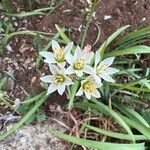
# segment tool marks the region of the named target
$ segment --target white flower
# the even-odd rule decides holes
[[[91,99],[91,96],[98,98],[100,97],[100,92],[96,89],[102,86],[102,83],[97,84],[95,80],[92,76],[90,76],[85,79],[86,80],[81,81],[81,86],[77,93],[76,92],[76,96],[80,96],[83,95],[83,92],[87,98],[87,99]]]
[[[120,71],[119,70],[115,68],[109,66],[113,65],[112,64],[114,60],[114,57],[107,58],[100,62],[101,58],[100,57],[100,53],[97,51],[95,55],[95,60],[94,71],[94,75],[93,75],[95,78],[96,82],[101,83],[101,79],[102,79],[109,82],[116,82],[114,81],[116,80],[112,79],[111,75],[116,73]]]
[[[92,67],[87,64],[90,64],[91,60],[93,57],[94,53],[92,52],[87,52],[81,51],[80,47],[78,45],[75,51],[74,56],[72,54],[68,54],[66,58],[66,61],[71,65],[67,68],[66,72],[67,74],[71,74],[75,73],[76,75],[80,77],[82,76],[84,72],[88,74],[90,74],[93,69]]]
[[[89,4],[92,4],[91,0],[87,0],[88,5]]]
[[[53,75],[47,75],[40,78],[43,82],[47,83],[51,83],[50,84],[48,88],[47,93],[46,95],[50,94],[57,90],[60,95],[62,95],[64,93],[65,89],[65,87],[70,85],[74,83],[72,81],[67,75],[66,77],[65,70],[64,68],[59,68],[53,65],[50,65],[50,70],[52,74]]]
[[[66,61],[65,63],[67,53],[70,53],[70,49],[71,50],[73,46],[73,42],[69,43],[66,47],[60,47],[60,46],[54,39],[52,42],[52,47],[53,53],[51,52],[45,52],[47,51],[41,52],[39,54],[47,59],[44,60],[44,62],[51,64],[55,64],[55,62],[58,66],[63,67],[66,65]]]

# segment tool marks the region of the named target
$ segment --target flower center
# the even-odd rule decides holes
[[[88,81],[83,84],[83,88],[86,92],[93,93],[94,92],[96,88],[93,82]]]
[[[64,47],[63,47],[59,49],[56,49],[54,52],[54,54],[55,60],[59,63],[64,62],[65,58],[64,55]]]
[[[98,66],[96,70],[97,74],[99,74],[104,71],[108,68],[108,65],[104,64],[99,66]]]
[[[65,78],[63,75],[57,74],[56,73],[54,80],[55,85],[56,84],[60,84],[64,82]]]
[[[74,69],[76,70],[80,70],[83,69],[84,65],[84,60],[82,59],[78,59],[80,60],[75,61],[74,65]]]

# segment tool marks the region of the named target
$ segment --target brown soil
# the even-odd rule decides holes
[[[26,96],[28,96],[34,93],[41,91],[41,87],[38,79],[40,75],[36,70],[36,56],[39,54],[33,42],[33,38],[28,36],[17,36],[19,37],[12,38],[9,43],[11,47],[11,51],[7,50],[4,57],[0,59],[0,68],[1,72],[6,71],[13,71],[14,78],[17,80],[13,81],[10,81],[6,87],[6,89],[11,97],[12,99],[18,98],[22,100]],[[88,32],[86,40],[86,44],[91,44],[95,41],[97,34],[97,29],[95,24],[99,25],[101,29],[101,35],[99,41],[95,47],[93,47],[94,49],[100,46],[100,42],[101,43],[112,33],[117,29],[125,25],[130,24],[132,30],[138,27],[143,26],[150,25],[150,1],[146,0],[102,0],[99,4],[96,9],[95,18],[94,16]],[[64,3],[53,12],[52,14],[43,16],[38,16],[26,17],[19,19],[14,17],[9,19],[14,25],[14,30],[19,30],[23,28],[30,30],[40,31],[51,34],[55,33],[55,23],[62,27],[70,28],[71,32],[71,38],[75,43],[78,38],[80,33],[78,29],[82,23],[83,17],[81,13],[75,9],[84,10],[87,5],[84,0],[73,1]],[[12,2],[13,12],[29,11],[28,2],[21,0],[13,0]],[[48,7],[48,5],[51,1],[42,0],[40,4],[33,4],[34,10],[42,7]],[[106,15],[111,15],[111,18],[107,20],[103,20]],[[7,22],[6,17],[1,14],[1,18]],[[68,8],[72,12],[67,12]]]
[[[47,72],[48,72],[48,68],[45,64],[39,73],[36,69],[36,58],[38,54],[38,50],[34,44],[34,40],[33,37],[27,36],[18,36],[13,38],[8,42],[11,49],[7,49],[3,57],[0,57],[0,75],[3,76],[7,71],[11,72],[14,79],[10,78],[7,84],[5,89],[12,100],[18,99],[23,100],[26,96],[30,96],[38,93],[43,90],[40,84],[39,77]],[[150,0],[102,0],[96,8],[95,15],[92,19],[89,30],[87,35],[85,44],[93,44],[97,37],[97,29],[96,24],[100,26],[101,31],[101,35],[99,41],[93,48],[94,49],[98,48],[103,41],[111,34],[117,29],[127,24],[131,25],[130,31],[132,31],[138,27],[146,26],[150,25]],[[82,23],[83,19],[83,15],[77,9],[81,11],[84,10],[87,4],[86,4],[85,0],[72,0],[68,2],[65,2],[59,7],[50,15],[39,16],[25,17],[20,19],[13,17],[9,18],[13,25],[15,31],[23,29],[45,32],[47,34],[51,35],[56,32],[55,27],[55,23],[62,27],[70,28],[70,36],[72,41],[76,42],[78,38],[80,33],[79,28]],[[11,0],[12,4],[13,12],[18,13],[24,11],[29,11],[29,9],[27,1],[21,0]],[[60,97],[56,94],[53,94],[45,104],[46,111],[50,110],[48,105],[56,103],[63,106],[66,102],[66,97]],[[49,6],[50,0],[41,0],[41,4],[34,3],[33,8],[36,9]],[[7,22],[7,17],[3,15],[3,11],[1,14],[1,19]],[[103,19],[107,16],[111,16],[111,18],[107,20]],[[4,113],[4,111],[0,109],[0,113]]]

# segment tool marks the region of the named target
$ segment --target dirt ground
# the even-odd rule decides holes
[[[14,77],[15,81],[10,79],[6,88],[11,98],[14,99],[18,98],[22,100],[27,96],[32,95],[42,90],[39,81],[39,74],[36,70],[36,56],[38,55],[38,51],[34,44],[33,38],[28,36],[18,36],[10,40],[4,57],[0,58],[0,70],[3,75],[4,70],[5,71],[13,72],[12,73]],[[131,26],[130,30],[133,30],[138,27],[146,26],[150,25],[150,1],[148,0],[102,0],[97,7],[89,30],[86,39],[86,44],[92,44],[95,40],[97,36],[97,29],[95,24],[99,24],[101,31],[101,35],[99,41],[93,48],[94,49],[98,48],[103,41],[118,28],[128,24],[132,25]],[[82,23],[83,17],[80,12],[73,9],[77,8],[81,10],[85,9],[86,5],[84,0],[73,1],[64,3],[50,15],[40,16],[25,17],[20,19],[14,17],[10,19],[14,26],[14,30],[18,30],[25,29],[29,30],[40,31],[51,34],[55,33],[55,23],[62,27],[71,28],[71,38],[75,43],[80,33],[79,28]],[[29,11],[28,4],[26,1],[20,0],[13,0],[12,3],[13,11],[16,12]],[[48,3],[51,1],[42,0],[40,4],[35,4],[33,9],[37,9],[43,7],[48,7]],[[7,22],[7,18],[1,13],[1,18]],[[73,12],[66,13],[69,8]],[[46,72],[45,70],[49,68],[45,67],[44,72]],[[109,16],[109,19],[105,19]]]
[[[0,77],[4,75],[7,72],[11,73],[13,78],[10,78],[5,88],[5,89],[12,100],[18,99],[23,100],[26,96],[30,96],[39,93],[42,89],[39,79],[40,74],[44,75],[48,70],[47,66],[43,66],[41,74],[36,70],[36,58],[38,54],[38,51],[34,43],[33,37],[29,36],[18,36],[12,38],[7,46],[4,56],[0,57]],[[132,31],[137,28],[150,25],[150,0],[102,0],[98,5],[92,19],[88,33],[86,39],[86,44],[93,44],[96,39],[97,35],[97,29],[96,25],[100,26],[101,34],[100,38],[97,43],[93,48],[94,50],[99,47],[102,42],[111,34],[117,29],[128,24],[132,27],[127,31]],[[80,34],[80,30],[79,30],[83,20],[83,15],[77,10],[79,9],[80,11],[84,10],[87,4],[84,0],[71,0],[64,3],[59,7],[51,14],[49,15],[26,17],[18,19],[19,18],[13,17],[9,18],[3,14],[1,10],[1,19],[7,22],[12,22],[14,31],[23,30],[29,30],[40,31],[45,33],[49,35],[53,35],[56,31],[55,24],[57,24],[61,27],[65,27],[70,29],[70,36],[72,41],[76,42]],[[12,4],[12,9],[14,13],[18,13],[24,11],[29,11],[29,9],[27,1],[21,0],[11,0]],[[49,104],[58,104],[62,106],[66,103],[66,98],[60,98],[57,94],[53,94],[47,101],[44,106],[45,111],[48,112],[49,110]],[[33,8],[36,9],[45,7],[49,7],[50,0],[41,0],[41,4],[35,3],[33,4]],[[0,105],[0,113],[2,114],[6,113],[5,109]]]

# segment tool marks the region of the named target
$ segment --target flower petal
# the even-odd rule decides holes
[[[114,84],[115,81],[111,76],[105,73],[101,74],[98,75],[104,80],[109,82],[113,82]]]
[[[70,43],[65,47],[64,52],[65,54],[69,52],[70,54],[70,52],[73,47],[73,42]]]
[[[50,84],[47,91],[46,95],[48,95],[52,93],[57,90],[57,86],[54,84]]]
[[[85,93],[86,98],[90,100],[91,98],[91,94],[87,92],[84,91]]]
[[[80,88],[76,94],[76,96],[80,96],[83,95],[83,90],[81,86]]]
[[[87,65],[86,64],[83,70],[85,73],[89,74],[94,75],[94,70],[91,66]]]
[[[72,80],[68,77],[66,77],[65,84],[65,85],[69,85],[73,84]]]
[[[53,40],[52,41],[52,48],[53,50],[57,50],[60,49],[60,46],[57,41]]]
[[[69,74],[73,74],[74,72],[73,68],[74,67],[70,66],[66,69],[65,73],[69,75]]]
[[[64,68],[66,64],[66,62],[60,62],[62,63],[57,63],[58,66],[62,68]]]
[[[119,69],[114,68],[112,67],[108,67],[105,71],[106,73],[110,75],[110,74],[114,74],[119,72]]]
[[[80,47],[78,45],[77,47],[74,54],[74,61],[80,58],[81,56],[82,58],[81,54],[82,52]]]
[[[57,63],[54,58],[50,59],[45,59],[44,62],[49,64],[53,64]]]
[[[83,58],[85,60],[86,64],[89,64],[91,61],[94,55],[94,52],[87,52],[89,53],[84,53]]]
[[[95,56],[95,64],[93,65],[97,66],[99,63],[101,59],[100,52],[98,51],[96,51]]]
[[[54,65],[49,64],[49,68],[51,73],[54,74],[58,73],[57,72],[56,69]]]
[[[100,82],[102,82],[100,77],[97,75],[95,75],[93,76],[95,80],[98,85],[102,83]]]
[[[64,92],[65,90],[65,85],[61,84],[62,85],[58,85],[58,92],[61,96]]]
[[[51,75],[48,75],[41,77],[40,80],[46,83],[52,83],[53,81],[53,76]]]
[[[83,75],[83,70],[75,70],[75,74],[76,73],[78,77],[82,77]]]
[[[97,89],[92,93],[91,93],[93,97],[100,98],[100,93]]]
[[[101,65],[105,65],[110,66],[113,62],[115,58],[116,57],[110,57],[105,59],[99,64]]]
[[[73,55],[72,55],[69,53],[68,52],[65,56],[66,61],[71,65],[74,63],[74,59]]]
[[[53,53],[49,52],[40,52],[39,54],[45,58],[46,58],[44,61],[44,62],[49,63],[55,63],[55,61]]]

